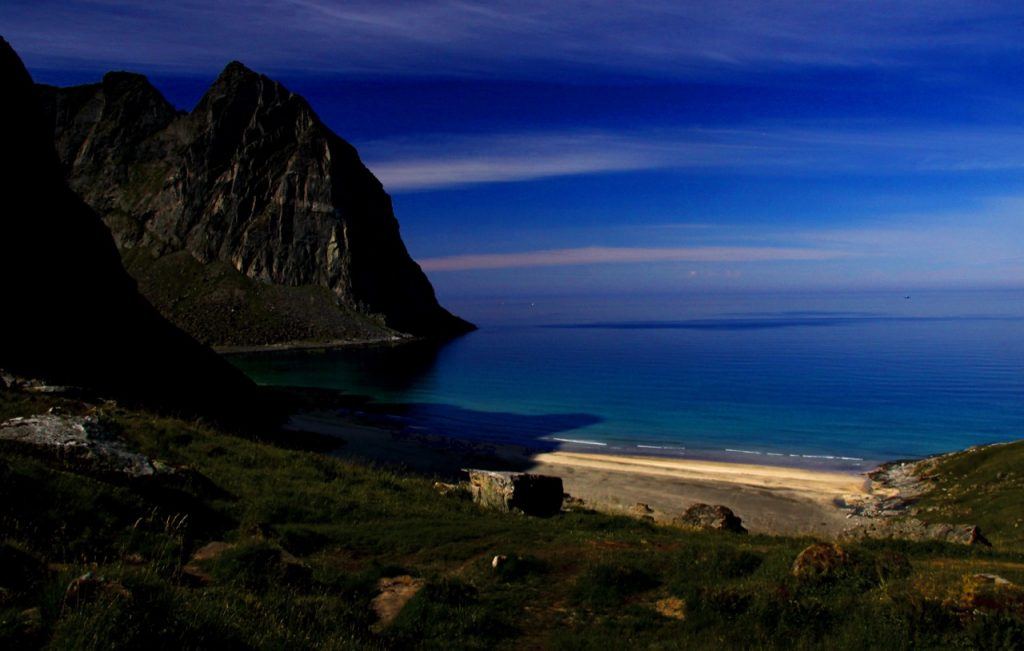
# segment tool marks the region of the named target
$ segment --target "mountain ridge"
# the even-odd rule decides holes
[[[177,111],[144,76],[123,72],[107,73],[98,84],[65,88],[38,86],[65,174],[71,186],[105,219],[126,262],[143,251],[155,260],[184,250],[204,266],[223,262],[247,280],[227,288],[215,287],[193,311],[211,315],[201,323],[184,323],[165,295],[147,290],[150,286],[174,284],[176,270],[156,279],[145,275],[154,265],[127,266],[147,296],[165,316],[209,344],[279,344],[291,339],[359,339],[456,336],[474,328],[439,305],[428,279],[403,246],[389,195],[360,159],[355,148],[327,128],[306,100],[277,82],[234,61],[228,64],[189,113]],[[249,305],[266,303],[262,285],[287,288],[288,299],[247,313],[279,317],[298,302],[314,307],[293,319],[290,326],[227,341],[217,315],[239,312],[238,301]],[[216,284],[209,277],[189,292]],[[312,327],[307,314],[317,314]],[[317,290],[327,288],[334,298]]]
[[[184,415],[199,415],[236,423],[271,422],[271,411],[254,383],[212,351],[200,345],[162,318],[137,291],[135,282],[124,269],[110,233],[95,212],[67,187],[29,74],[10,45],[0,37],[0,82],[5,90],[0,127],[4,145],[0,152],[0,189],[4,197],[4,212],[0,224],[0,271],[7,280],[0,291],[5,316],[0,344],[0,368],[7,372],[52,383],[80,387],[133,404]]]

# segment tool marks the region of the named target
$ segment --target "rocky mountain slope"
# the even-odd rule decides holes
[[[405,249],[388,195],[351,146],[324,126],[307,102],[274,81],[235,62],[228,65],[190,113],[178,113],[142,75],[109,72],[99,84],[68,88],[38,87],[70,187],[102,215],[141,290],[165,316],[200,339],[213,344],[266,344],[292,340],[360,339],[410,335],[444,338],[473,328],[439,306],[429,281]]]
[[[243,415],[258,415],[256,387],[236,369],[163,319],[136,290],[135,283],[122,266],[112,237],[98,216],[65,183],[30,76],[9,44],[0,38],[0,83],[5,91],[0,106],[0,168],[0,196],[4,197],[0,226],[0,301],[3,324],[0,337],[0,369],[65,385],[87,386],[107,396],[178,412],[236,419]]]

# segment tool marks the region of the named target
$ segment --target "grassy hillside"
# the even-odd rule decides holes
[[[1024,549],[1024,440],[1013,443],[977,448],[937,458],[933,463],[923,464],[919,474],[933,479],[935,486],[916,506],[936,520],[960,521],[977,523],[997,547]]]
[[[1019,545],[974,549],[941,544],[875,543],[846,546],[847,563],[819,578],[794,578],[790,566],[811,540],[690,532],[588,512],[570,512],[547,520],[483,511],[464,498],[438,496],[429,479],[332,459],[318,454],[223,434],[200,425],[106,406],[97,413],[112,431],[145,454],[195,471],[186,485],[174,488],[128,486],[91,479],[9,451],[0,451],[0,584],[0,648],[49,646],[53,648],[482,648],[896,648],[965,646],[1008,649],[1024,644],[1024,612],[1005,600],[986,605],[965,601],[964,575],[989,571],[1024,584],[1024,553]],[[370,605],[379,578],[407,574],[426,582],[389,628],[377,631]],[[94,408],[72,402],[0,391],[0,418],[36,413],[56,405],[69,414]],[[199,584],[183,570],[195,549],[221,539],[237,546],[202,567],[210,582]],[[98,578],[89,590],[67,586],[86,571]],[[281,548],[298,557],[308,570],[282,559]],[[511,559],[497,571],[489,564],[496,553]]]
[[[335,295],[328,288],[312,286],[291,287],[260,282],[249,278],[224,262],[201,264],[187,252],[179,252],[156,258],[143,248],[121,251],[125,267],[138,283],[140,292],[169,320],[201,342],[216,346],[245,346],[297,342],[322,342],[389,338],[398,334],[377,320],[340,305]]]

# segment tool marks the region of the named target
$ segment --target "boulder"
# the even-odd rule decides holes
[[[467,488],[463,483],[451,483],[436,481],[433,485],[434,490],[439,494],[446,497],[450,496],[454,497],[458,497],[469,494]]]
[[[585,500],[573,496],[568,493],[563,493],[563,507],[567,510],[582,510],[586,509]]]
[[[87,572],[71,581],[65,590],[64,603],[69,606],[73,607],[100,597],[104,597],[109,599],[118,598],[131,599],[131,592],[120,582],[95,575],[91,572]]]
[[[212,580],[212,576],[204,567],[206,562],[216,559],[224,553],[234,548],[234,544],[221,541],[215,541],[207,544],[196,551],[188,563],[182,567],[182,574],[192,582],[202,585],[209,584]]]
[[[831,543],[814,543],[806,548],[798,555],[793,564],[791,570],[792,575],[798,578],[808,579],[826,578],[833,577],[850,563],[850,556],[841,546]]]
[[[210,564],[229,552],[236,551],[250,554],[243,564],[258,566],[268,579],[272,577],[293,585],[307,584],[312,579],[312,571],[306,564],[286,550],[276,546],[263,543],[250,547],[219,541],[215,541],[207,544],[195,552],[189,562],[182,569],[182,574],[187,581],[196,585],[205,585],[211,583],[214,577],[210,571]]]
[[[969,524],[929,523],[913,517],[903,519],[884,519],[873,521],[850,530],[843,535],[848,538],[895,539],[915,541],[935,541],[966,545],[976,545],[991,546],[977,525]]]
[[[467,469],[473,501],[485,507],[507,512],[520,511],[528,515],[545,516],[555,515],[561,511],[563,500],[563,486],[561,478],[557,477],[524,473],[487,471],[483,470]]]
[[[65,469],[84,474],[134,479],[173,473],[171,469],[140,454],[129,450],[109,433],[94,417],[67,416],[56,414],[41,414],[35,416],[14,418],[0,424],[0,446],[4,446],[57,463]]]
[[[425,584],[424,580],[407,575],[393,577],[381,578],[378,583],[379,594],[371,601],[371,607],[377,617],[377,621],[372,628],[376,633],[382,631],[393,623],[409,600],[419,592]]]
[[[701,503],[694,503],[683,514],[673,520],[673,524],[684,527],[705,530],[725,531],[744,534],[748,531],[743,527],[741,519],[737,516],[727,507],[720,505],[712,505]]]

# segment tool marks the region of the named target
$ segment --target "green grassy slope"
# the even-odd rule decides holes
[[[852,561],[837,574],[822,580],[798,580],[790,574],[791,563],[810,540],[688,532],[584,511],[543,519],[482,511],[466,499],[439,496],[423,478],[223,434],[200,425],[105,406],[100,417],[135,448],[170,463],[186,465],[206,477],[177,490],[130,488],[54,469],[34,459],[0,450],[0,561],[26,574],[0,592],[0,647],[105,648],[568,648],[891,648],[969,646],[1006,649],[1024,643],[1024,619],[998,608],[975,614],[957,607],[964,575],[985,570],[1024,583],[1024,554],[1019,546],[971,549],[948,545],[883,542],[848,546]],[[374,633],[370,605],[378,578],[403,574],[422,577],[427,583],[389,629]],[[194,586],[181,571],[194,550],[213,539],[239,543],[236,548],[207,566],[212,582]],[[39,412],[57,402],[68,413],[87,408],[67,401],[0,392],[0,418]],[[71,598],[65,595],[68,582],[87,571],[121,584]],[[275,560],[280,547],[303,559],[311,574],[291,575]],[[495,553],[514,559],[497,572],[489,564]],[[682,620],[658,614],[659,601],[675,610]]]
[[[923,466],[925,476],[934,477],[934,488],[916,505],[935,519],[941,520],[977,523],[988,538],[998,547],[1024,549],[1024,440],[1012,443],[973,449],[937,458],[934,463]]]
[[[340,305],[330,289],[313,286],[290,287],[259,282],[246,276],[227,264],[218,262],[203,265],[185,251],[155,258],[145,249],[122,250],[122,258],[128,272],[136,279],[141,293],[171,322],[205,344],[220,346],[244,346],[299,342],[322,342],[387,338],[397,334],[377,320]]]

